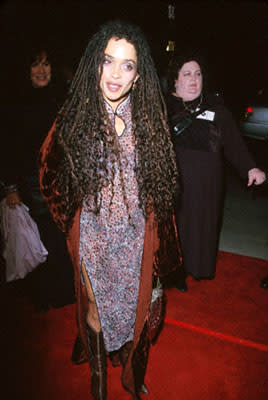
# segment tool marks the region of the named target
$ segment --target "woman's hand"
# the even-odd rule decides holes
[[[248,171],[248,186],[251,186],[252,184],[259,185],[263,183],[266,179],[266,175],[263,171],[258,168],[254,168]]]
[[[15,208],[16,206],[21,204],[21,201],[19,196],[17,192],[12,192],[6,195],[6,204],[11,208]]]

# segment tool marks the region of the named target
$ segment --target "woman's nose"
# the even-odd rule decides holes
[[[39,64],[38,67],[38,71],[39,73],[43,73],[44,72],[44,68],[43,64]]]
[[[115,78],[119,78],[120,76],[120,66],[116,65],[114,65],[112,72],[112,76]]]

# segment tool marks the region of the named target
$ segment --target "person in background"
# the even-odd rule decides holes
[[[13,107],[16,111],[8,125],[10,133],[9,145],[2,150],[6,153],[0,158],[5,167],[1,172],[4,185],[4,196],[8,205],[12,208],[18,206],[23,202],[29,207],[31,215],[38,226],[41,238],[48,252],[47,261],[39,266],[26,278],[29,285],[31,297],[36,311],[41,313],[47,311],[50,306],[59,307],[75,302],[72,264],[68,253],[64,236],[54,222],[40,192],[38,172],[38,156],[40,147],[52,122],[56,115],[66,91],[64,84],[59,81],[59,77],[53,77],[53,71],[50,59],[46,50],[37,48],[25,64],[28,71],[28,79],[17,88],[17,95],[14,100]]]
[[[110,356],[114,365],[122,365],[122,385],[136,399],[140,399],[140,393],[147,393],[144,379],[150,343],[151,316],[150,307],[153,289],[157,282],[157,277],[180,265],[180,254],[176,239],[175,224],[172,219],[177,177],[175,156],[169,134],[165,105],[157,75],[147,42],[139,27],[118,20],[105,23],[90,40],[74,77],[69,94],[50,132],[41,149],[40,164],[40,180],[43,194],[59,227],[67,234],[68,247],[73,260],[77,301],[77,317],[79,334],[88,358],[91,370],[91,392],[94,400],[105,400],[107,391],[106,376],[106,355]],[[174,245],[173,265],[170,251],[165,252],[171,264],[161,261],[161,233],[164,229],[167,244]]]
[[[183,260],[183,267],[174,277],[174,284],[182,292],[187,292],[186,276],[190,275],[197,280],[215,278],[216,259],[223,203],[224,161],[229,162],[246,182],[248,186],[262,184],[266,177],[264,172],[256,167],[255,162],[249,153],[240,133],[237,128],[232,116],[218,95],[209,94],[204,87],[204,65],[199,55],[189,52],[188,54],[178,56],[169,73],[169,93],[167,97],[167,105],[171,134],[177,158],[177,164],[180,171],[181,191],[176,207],[176,218],[179,229]]]

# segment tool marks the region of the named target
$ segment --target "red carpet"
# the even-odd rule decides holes
[[[141,398],[151,400],[266,400],[268,396],[268,330],[267,317],[268,291],[259,287],[260,280],[268,273],[268,261],[221,252],[218,260],[216,280],[198,282],[188,279],[189,292],[183,294],[174,289],[167,290],[167,307],[166,322],[156,344],[151,350],[146,380],[150,394]],[[51,311],[42,315],[35,314],[23,292],[23,281],[2,285],[0,294],[1,314],[1,360],[2,372],[1,397],[8,400],[74,400],[91,399],[89,392],[89,367],[85,364],[78,366],[71,365],[70,357],[76,333],[74,305]],[[112,368],[109,363],[108,376],[108,400],[131,400],[129,394],[124,391],[120,384],[120,368]]]

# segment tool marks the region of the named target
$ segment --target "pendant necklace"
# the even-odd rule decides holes
[[[193,113],[199,110],[202,103],[203,97],[202,93],[201,92],[200,99],[200,100],[196,107],[194,109],[186,105],[186,104],[183,100],[182,98],[182,100],[184,108],[191,113]]]

